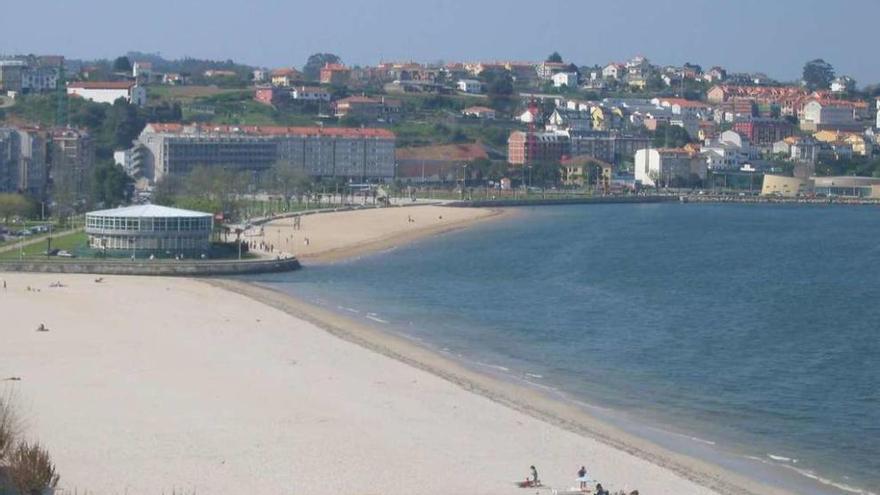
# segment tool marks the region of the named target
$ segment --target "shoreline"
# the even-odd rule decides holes
[[[419,214],[430,211],[432,214],[445,211],[453,215],[461,215],[461,218],[444,221],[434,221],[415,227],[410,230],[393,229],[383,233],[377,237],[363,236],[368,238],[354,240],[344,239],[333,242],[325,249],[315,249],[310,252],[299,252],[293,248],[293,255],[304,265],[319,263],[330,263],[348,260],[361,256],[377,253],[402,245],[476,225],[488,221],[516,215],[512,210],[498,207],[473,209],[464,209],[448,206],[426,205],[412,205],[391,210],[387,209],[354,210],[343,212],[324,212],[308,216],[307,231],[302,235],[308,235],[308,227],[317,219],[336,219],[346,215],[373,215],[395,211],[412,211]],[[281,229],[289,227],[290,217],[271,221],[265,224],[265,230],[270,232],[260,238],[269,237],[272,229],[279,229],[278,243],[281,247],[280,236]],[[312,240],[314,246],[318,245]]]
[[[693,483],[723,495],[794,495],[789,491],[769,486],[707,462],[668,450],[644,439],[623,431],[590,414],[583,409],[529,387],[479,372],[420,344],[392,333],[374,328],[274,289],[248,282],[224,279],[206,279],[201,282],[254,300],[312,324],[333,336],[442,379],[464,390],[563,430],[597,441],[606,446],[648,462]]]

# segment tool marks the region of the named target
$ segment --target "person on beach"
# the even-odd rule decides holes
[[[540,486],[540,482],[538,477],[538,473],[535,466],[533,465],[530,466],[531,478],[533,486]]]
[[[577,473],[578,478],[580,482],[580,489],[584,491],[587,489],[586,472],[585,466],[581,466]]]
[[[597,483],[596,487],[595,492],[596,495],[610,495],[610,493],[606,490],[605,490],[601,484],[602,483]]]

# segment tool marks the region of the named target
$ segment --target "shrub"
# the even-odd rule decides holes
[[[22,441],[9,457],[8,468],[8,476],[21,495],[40,495],[49,489],[53,489],[58,485],[59,477],[48,453],[38,443],[30,444]]]
[[[19,424],[13,407],[11,393],[4,395],[0,395],[0,466],[4,465],[17,440]]]

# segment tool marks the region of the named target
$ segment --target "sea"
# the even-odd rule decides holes
[[[806,495],[880,493],[880,208],[871,206],[664,203],[523,207],[502,219],[348,261],[308,266],[299,272],[252,277],[255,281],[419,342],[493,376],[516,381],[578,405],[599,418],[674,451],[692,455],[766,483]]]

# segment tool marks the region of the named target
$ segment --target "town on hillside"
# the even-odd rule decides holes
[[[457,61],[431,64],[408,61],[384,61],[372,66],[347,65],[339,55],[317,52],[300,67],[255,67],[229,61],[167,60],[155,54],[131,53],[112,60],[72,60],[60,55],[0,55],[0,177],[0,216],[69,216],[100,207],[149,202],[180,207],[200,202],[204,210],[226,210],[228,205],[216,203],[216,185],[236,184],[233,193],[291,198],[377,187],[414,198],[427,190],[444,191],[452,197],[479,194],[494,198],[520,194],[629,195],[643,192],[785,198],[880,198],[880,145],[880,85],[861,85],[820,58],[805,63],[800,81],[776,81],[761,73],[732,73],[719,66],[657,65],[643,55],[596,65],[580,65],[552,52],[544,61]],[[192,176],[222,178],[192,186]]]

